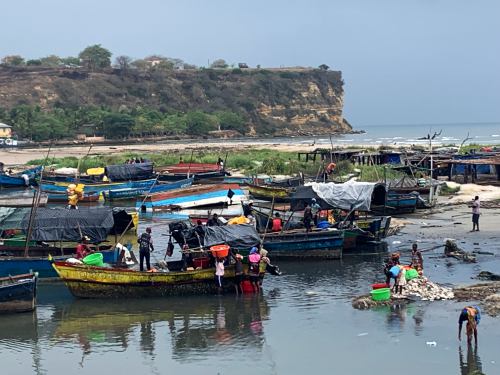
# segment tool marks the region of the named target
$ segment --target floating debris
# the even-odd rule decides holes
[[[444,252],[447,257],[452,257],[465,262],[468,263],[475,263],[477,262],[476,257],[475,255],[469,252],[467,252],[459,248],[457,244],[453,241],[451,240],[447,240],[445,244],[445,247]]]

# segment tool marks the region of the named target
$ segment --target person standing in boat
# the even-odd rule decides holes
[[[146,227],[146,232],[142,233],[138,239],[139,248],[140,264],[140,271],[144,270],[143,264],[146,259],[146,265],[148,272],[151,268],[150,263],[150,252],[154,251],[153,241],[152,240],[151,233],[152,231],[150,227]]]
[[[276,211],[275,216],[272,221],[272,232],[281,232],[282,230],[282,220],[279,213],[277,212]]]
[[[215,212],[207,222],[207,226],[219,226],[218,216]]]
[[[76,246],[76,253],[75,258],[78,259],[82,259],[93,252],[93,251],[88,244],[89,240],[91,239],[87,236],[83,236],[81,239],[80,243]]]
[[[308,204],[306,204],[306,206],[304,210],[303,219],[304,225],[306,229],[306,232],[310,232],[311,230],[311,223],[313,219],[313,215],[312,213],[311,206]]]
[[[318,222],[318,215],[321,209],[321,207],[317,202],[315,198],[312,199],[311,207],[311,211],[313,219],[314,225],[317,226]]]

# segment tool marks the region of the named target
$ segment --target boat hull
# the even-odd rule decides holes
[[[112,189],[104,193],[105,199],[110,201],[134,199],[143,194],[151,193],[151,194],[189,187],[191,186],[194,180],[193,178],[189,178],[169,183],[157,184],[151,187],[137,188]]]
[[[250,193],[253,198],[271,201],[274,199],[274,202],[279,203],[284,203],[290,201],[290,197],[291,189],[282,187],[265,186],[261,186],[249,184],[248,187]]]
[[[34,274],[23,274],[18,276],[1,278],[0,281],[0,313],[11,313],[31,311],[36,307],[36,298],[37,276]]]
[[[266,250],[269,251],[269,256],[273,258],[284,259],[310,258],[313,259],[339,259],[342,257],[344,238],[344,231],[320,231],[307,233],[303,232],[293,231],[293,233],[274,234],[270,234],[265,237],[263,245]]]
[[[149,195],[145,200],[139,199],[136,203],[136,208],[143,211],[163,210],[177,208],[190,208],[226,204],[240,204],[245,198],[245,192],[237,185],[233,185],[229,184],[220,186],[201,186],[185,189],[181,189],[169,192]],[[231,199],[227,195],[229,190],[232,190],[234,194]]]
[[[131,270],[124,270],[68,264],[64,262],[54,262],[53,266],[74,296],[80,298],[136,298],[159,297],[200,294],[214,294],[219,292],[214,276],[214,268],[191,271],[177,272],[143,272]],[[234,266],[228,266],[225,271],[223,289],[229,292],[234,291]]]

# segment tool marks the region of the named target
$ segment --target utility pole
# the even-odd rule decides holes
[[[441,135],[442,130],[440,130],[438,134],[436,131],[432,137],[428,134],[429,143],[430,161],[430,176],[429,181],[430,185],[429,196],[429,203],[432,207],[434,198],[433,179],[433,161],[432,144],[432,140],[438,136]]]

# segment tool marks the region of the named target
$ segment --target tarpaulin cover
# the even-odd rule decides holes
[[[79,241],[82,236],[88,236],[92,242],[101,242],[105,240],[114,224],[112,208],[103,207],[101,208],[95,208],[72,210],[64,208],[38,208],[34,219],[31,239],[38,241]],[[20,228],[27,232],[29,225],[30,213],[28,212],[22,220]]]
[[[111,165],[105,168],[107,177],[112,181],[144,180],[152,178],[153,174],[153,166],[152,162],[148,162],[144,163],[135,163],[131,164]]]
[[[114,225],[109,234],[116,234],[121,235],[125,230],[125,229],[129,230],[134,228],[133,217],[123,209],[114,209],[113,212]]]
[[[370,211],[371,205],[384,205],[386,192],[384,184],[363,182],[349,181],[343,184],[327,183],[312,183],[302,187],[297,187],[296,191],[291,197],[291,209],[296,211],[303,209],[307,203],[311,203],[312,198],[315,198],[322,209],[332,208],[338,208],[346,210],[355,209],[361,211]]]
[[[233,248],[242,249],[248,249],[260,243],[260,236],[252,225],[230,225],[228,226],[209,226],[205,227],[205,236],[204,245],[208,247],[221,244],[226,244]]]

